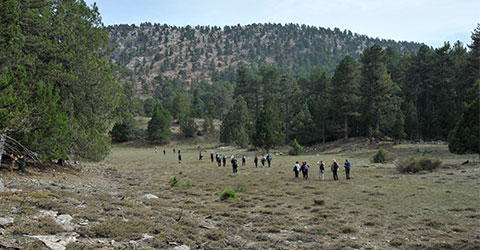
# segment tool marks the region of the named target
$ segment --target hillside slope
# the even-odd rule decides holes
[[[110,44],[114,49],[112,55],[113,60],[122,64],[129,70],[129,80],[137,84],[137,95],[152,95],[155,84],[163,79],[179,78],[190,83],[203,80],[212,81],[225,80],[226,74],[231,80],[234,70],[238,64],[243,63],[256,66],[262,63],[275,65],[283,70],[291,69],[298,74],[302,72],[308,72],[318,64],[332,72],[336,65],[347,53],[357,59],[364,49],[374,44],[378,44],[384,47],[391,46],[400,52],[408,52],[417,51],[421,44],[410,42],[398,42],[391,40],[372,38],[347,31],[342,31],[337,28],[333,30],[318,27],[294,24],[254,24],[243,26],[226,26],[222,28],[215,26],[189,26],[181,27],[147,23],[143,23],[139,26],[131,25],[117,25],[107,27],[110,38]]]

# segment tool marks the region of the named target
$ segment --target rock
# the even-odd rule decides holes
[[[58,213],[58,212],[53,211],[49,210],[51,211],[43,211],[40,215],[39,217],[45,217],[49,216],[52,217],[56,217]]]
[[[6,189],[2,179],[0,177],[0,193],[5,192],[6,192]]]
[[[190,250],[190,247],[189,247],[185,245],[180,245],[182,246],[177,246],[172,249],[174,250]]]
[[[54,250],[64,250],[66,249],[66,245],[73,241],[74,242],[79,235],[78,234],[74,232],[75,233],[65,233],[54,235],[46,235],[28,236],[37,239],[45,243],[45,245]]]
[[[14,222],[14,218],[8,217],[0,217],[0,225],[2,226],[13,223]]]
[[[146,194],[142,196],[142,198],[147,199],[158,199],[158,196],[151,194]]]
[[[73,231],[74,229],[73,225],[71,222],[73,218],[69,215],[67,214],[63,214],[56,217],[56,223],[61,226],[64,230],[69,231]]]

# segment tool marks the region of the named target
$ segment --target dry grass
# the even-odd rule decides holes
[[[99,247],[113,247],[107,243],[113,239],[126,245],[131,240],[138,241],[141,248],[173,248],[172,243],[185,244],[195,249],[333,249],[343,248],[388,249],[397,248],[418,249],[460,247],[480,247],[480,193],[474,191],[480,189],[480,167],[478,163],[460,166],[465,160],[475,161],[473,155],[450,155],[445,145],[403,145],[393,146],[388,144],[381,147],[400,156],[410,156],[427,151],[429,157],[438,158],[444,163],[442,168],[418,175],[400,175],[392,163],[370,164],[370,158],[378,150],[373,147],[355,151],[336,148],[319,154],[313,153],[297,156],[273,156],[272,168],[253,168],[253,157],[255,153],[233,149],[207,149],[203,162],[198,160],[199,145],[170,145],[165,156],[160,152],[155,154],[153,148],[120,146],[112,148],[112,154],[98,166],[87,167],[75,177],[68,173],[53,179],[56,185],[37,185],[37,190],[28,194],[23,198],[12,198],[0,204],[0,208],[6,214],[18,216],[21,211],[27,216],[40,209],[49,209],[72,215],[77,222],[88,221],[88,225],[77,225],[75,229],[81,236],[78,243],[71,244],[72,249],[89,249],[88,239],[107,239]],[[352,179],[346,182],[343,170],[339,172],[340,181],[333,182],[328,166],[324,181],[319,181],[317,161],[324,160],[328,165],[334,157],[340,164],[347,158],[352,164]],[[233,174],[229,162],[225,168],[210,162],[209,153],[218,151],[229,155],[247,155],[247,167],[240,166],[238,174]],[[24,229],[14,226],[6,226],[6,236],[15,238],[23,234],[41,233],[30,229],[40,221],[18,220]],[[311,165],[309,181],[294,180],[293,162],[305,160]],[[225,189],[235,190],[239,198],[221,201],[220,196]],[[171,147],[181,148],[184,162],[180,165]],[[42,233],[54,233],[58,230],[50,225]],[[175,175],[179,183],[172,187],[169,182]],[[158,199],[141,198],[146,194],[157,195]],[[153,239],[141,240],[143,234],[152,235]],[[193,185],[185,185],[188,181]]]

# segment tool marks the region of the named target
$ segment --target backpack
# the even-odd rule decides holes
[[[271,161],[272,157],[270,156],[267,157],[268,161]]]

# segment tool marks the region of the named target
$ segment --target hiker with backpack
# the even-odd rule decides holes
[[[258,157],[259,156],[255,155],[254,160],[255,168],[259,167],[258,166]]]
[[[301,167],[304,180],[308,180],[308,171],[310,166],[308,165],[306,161],[303,161],[302,163],[302,167]]]
[[[338,181],[338,174],[337,172],[339,167],[335,159],[332,160],[333,162],[331,166],[331,170],[333,174],[333,177],[334,181]]]
[[[319,165],[319,180],[324,180],[324,175],[325,165],[322,159],[320,162],[317,162],[317,165]]]
[[[268,166],[270,169],[271,163],[272,158],[270,154],[268,154],[267,157]]]
[[[228,156],[224,155],[222,156],[223,166],[224,168],[226,165],[226,161],[227,157]]]
[[[178,156],[179,164],[181,164],[182,158],[182,156],[179,152]]]
[[[213,152],[210,153],[211,162],[213,162],[214,158],[213,156]]]
[[[203,155],[201,151],[200,150],[199,156],[199,160],[202,160],[203,159]]]
[[[238,163],[236,158],[235,157],[231,160],[232,164],[233,173],[237,173],[238,172],[237,168],[238,170]]]
[[[263,155],[261,159],[262,167],[263,168],[264,168],[266,159],[265,155]]]
[[[297,160],[293,167],[293,170],[295,174],[295,179],[297,179],[299,174],[300,168],[300,166]]]
[[[346,174],[346,179],[349,180],[350,178],[350,174],[351,164],[348,160],[347,158],[345,161],[345,162],[344,166]]]
[[[216,156],[216,160],[219,168],[221,165],[221,158],[219,154],[217,153]]]

